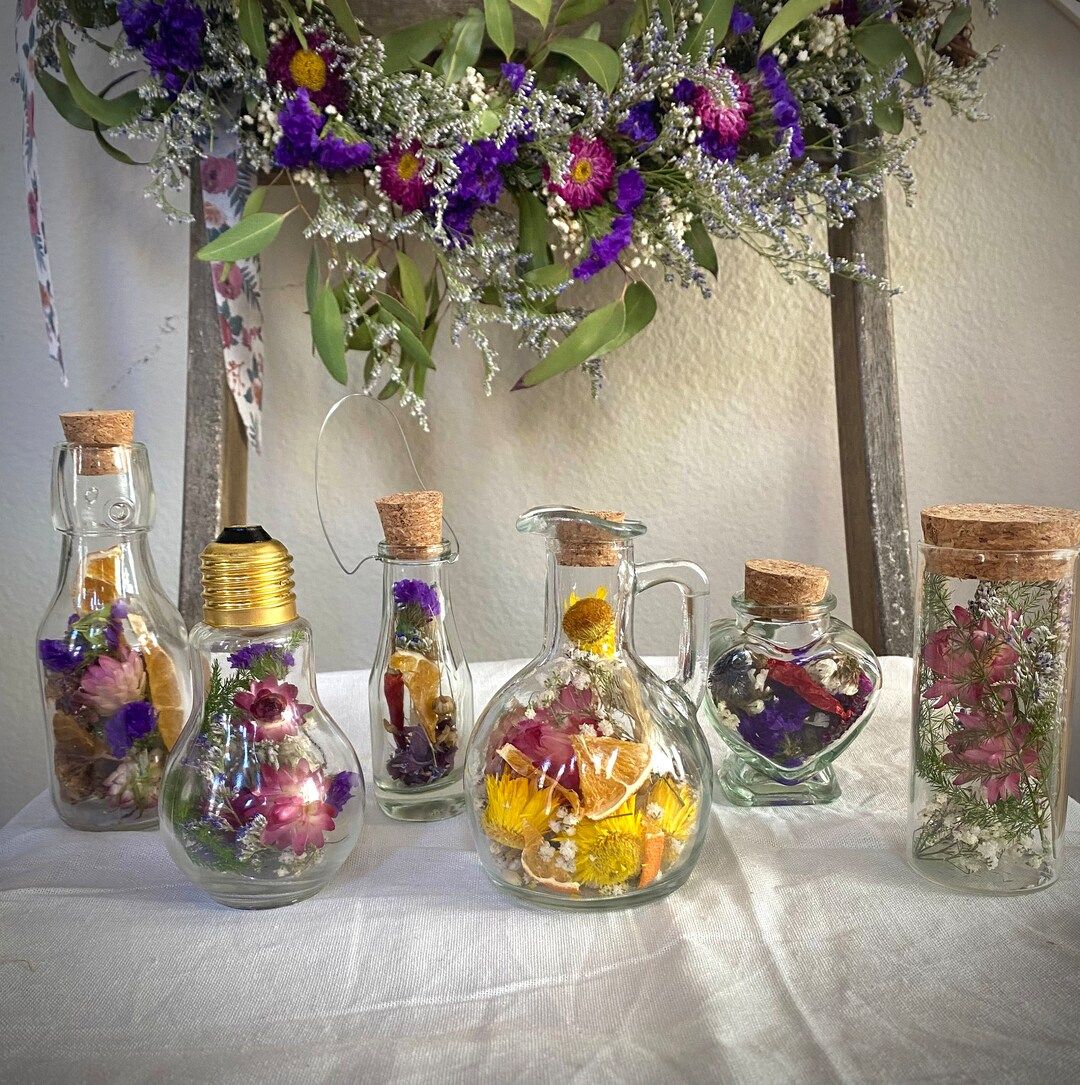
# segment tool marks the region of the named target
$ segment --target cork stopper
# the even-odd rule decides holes
[[[1071,577],[1075,556],[1055,552],[1080,547],[1080,512],[1060,508],[1005,504],[957,504],[936,506],[924,509],[921,514],[924,542],[935,549],[926,551],[925,558],[928,570],[941,575],[964,579],[1033,582]]]
[[[620,559],[616,537],[604,530],[587,523],[571,521],[560,521],[556,526],[556,536],[558,543],[557,558],[559,565],[575,567],[603,567],[616,565]],[[624,523],[625,515],[622,511],[599,510],[583,510],[589,515],[616,523]]]
[[[130,410],[118,410],[100,411],[62,412],[59,417],[66,441],[70,444],[82,446],[83,450],[78,461],[78,472],[83,475],[120,474],[124,468],[122,457],[115,452],[117,448],[130,446],[134,440],[134,412]]]
[[[382,526],[387,550],[390,556],[404,558],[422,558],[438,553],[443,546],[443,494],[438,491],[408,491],[387,495],[377,499],[375,503]]]
[[[784,608],[805,612],[805,608],[821,603],[827,592],[829,581],[829,572],[822,567],[780,559],[752,559],[745,562],[744,571],[744,597],[747,603],[761,607]]]

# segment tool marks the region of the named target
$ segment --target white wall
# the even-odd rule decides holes
[[[431,396],[432,434],[411,433],[426,482],[443,489],[464,549],[454,590],[459,622],[473,659],[529,654],[540,631],[542,565],[537,541],[515,536],[514,517],[530,505],[557,501],[622,508],[650,524],[639,557],[691,556],[711,574],[718,610],[739,584],[743,558],[756,555],[787,556],[826,564],[847,610],[828,303],[806,287],[788,287],[749,253],[731,244],[721,250],[721,284],[709,306],[668,287],[661,315],[632,348],[611,361],[606,396],[594,405],[583,377],[570,376],[528,393],[507,390],[528,359],[509,354],[494,398],[481,398],[481,364],[471,351],[440,344]],[[1018,500],[1080,506],[1079,338],[1075,318],[1080,228],[1077,217],[1080,28],[1049,3],[1011,3],[979,40],[1001,40],[1008,49],[989,79],[991,122],[977,127],[949,120],[938,106],[914,162],[922,192],[913,210],[896,197],[890,209],[894,279],[905,288],[894,309],[913,530],[920,506],[949,499]],[[142,175],[104,158],[86,134],[67,129],[43,103],[39,111],[40,155],[54,275],[71,383],[64,389],[44,353],[22,189],[18,93],[11,87],[0,98],[0,272],[3,276],[0,340],[6,370],[0,440],[5,515],[0,520],[0,612],[3,616],[4,757],[0,758],[0,824],[43,786],[45,754],[33,666],[32,634],[54,583],[58,546],[48,520],[49,453],[59,434],[56,412],[90,406],[133,406],[155,467],[160,512],[154,548],[167,587],[177,582],[183,424],[187,233],[167,225],[141,193]],[[339,573],[320,537],[312,496],[314,435],[338,389],[309,354],[302,308],[303,253],[295,237],[285,237],[265,262],[268,356],[264,454],[251,463],[250,511],[288,544],[296,557],[301,607],[314,623],[322,669],[354,667],[368,660],[377,620],[377,575],[370,566],[350,582]],[[393,480],[394,466],[357,419],[345,419],[334,439],[326,486],[337,531],[353,538],[369,516],[370,479]],[[659,593],[640,607],[641,647],[660,652],[674,641],[673,598]]]

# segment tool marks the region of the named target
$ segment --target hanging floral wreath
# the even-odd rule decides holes
[[[713,239],[739,239],[772,263],[782,275],[827,290],[832,273],[884,285],[863,263],[832,259],[815,238],[817,223],[839,224],[892,177],[911,190],[906,160],[923,109],[936,98],[969,120],[979,117],[979,78],[989,59],[970,45],[970,7],[952,0],[636,0],[617,49],[603,42],[594,16],[610,16],[608,0],[498,0],[375,38],[340,0],[41,0],[38,69],[43,88],[64,117],[91,130],[114,155],[113,133],[153,140],[152,189],[163,208],[196,158],[208,159],[223,132],[237,140],[239,164],[262,175],[238,221],[205,246],[201,258],[222,263],[221,281],[273,241],[287,217],[298,215],[312,243],[306,292],[314,347],[335,379],[345,382],[349,353],[362,355],[365,388],[384,397],[396,395],[421,418],[437,330],[449,318],[453,342],[468,334],[484,356],[488,391],[500,368],[487,326],[504,325],[540,359],[512,377],[524,389],[583,364],[598,388],[602,361],[648,325],[657,308],[648,268],[709,298],[719,268]],[[117,65],[137,62],[137,88],[129,88],[130,72],[98,95],[76,73],[69,38],[105,43]],[[269,183],[289,185],[296,201],[284,214],[261,210]],[[589,312],[576,285],[601,275],[610,300]],[[104,33],[118,21],[121,33],[110,46]]]

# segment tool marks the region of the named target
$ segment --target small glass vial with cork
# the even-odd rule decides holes
[[[739,806],[798,805],[830,802],[841,792],[831,763],[856,739],[875,707],[881,683],[880,665],[870,647],[848,626],[833,615],[836,599],[828,592],[829,572],[823,568],[784,560],[758,559],[745,562],[743,590],[731,599],[737,617],[716,621],[711,627],[709,677],[705,708],[713,727],[731,750],[719,773],[719,783],[728,800]]]
[[[247,909],[276,907],[311,897],[329,882],[353,849],[362,828],[365,785],[353,746],[320,702],[316,689],[310,625],[297,614],[290,553],[259,526],[229,527],[202,552],[203,621],[192,630],[192,646],[203,679],[194,710],[166,765],[162,794],[162,832],[168,850],[181,870],[220,904]]]
[[[458,555],[443,533],[443,497],[440,492],[425,490],[391,494],[375,500],[384,535],[376,554],[383,567],[383,604],[379,640],[370,675],[369,694],[373,772],[377,800],[384,813],[399,820],[426,821],[451,817],[463,810],[463,756],[472,722],[472,678],[461,646],[451,606],[449,568]]]
[[[1016,505],[966,504],[923,509],[916,606],[908,859],[919,873],[952,889],[982,893],[1022,893],[1050,886],[1060,874],[1066,809],[1069,717],[1075,666],[1075,591],[1080,538],[1080,512]]]
[[[181,615],[158,581],[148,536],[155,516],[154,493],[146,447],[134,441],[134,413],[126,410],[71,412],[59,416],[66,441],[56,446],[53,457],[52,520],[62,540],[57,589],[38,630],[36,646],[49,752],[51,795],[61,819],[72,828],[88,830],[142,829],[156,827],[162,772],[167,751],[176,742],[190,709],[192,686],[186,631]]]

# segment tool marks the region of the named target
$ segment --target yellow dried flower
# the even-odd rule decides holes
[[[298,88],[305,88],[314,93],[322,91],[326,84],[327,74],[327,66],[323,57],[313,50],[301,49],[294,54],[289,63],[289,72]]]
[[[581,884],[597,888],[622,884],[638,876],[642,868],[644,839],[642,815],[635,808],[635,800],[631,797],[614,815],[595,821],[584,819],[578,824],[573,835],[559,838],[572,841],[576,849],[574,879]]]
[[[486,834],[498,843],[517,849],[524,848],[527,839],[545,833],[553,816],[552,808],[557,799],[551,789],[541,790],[530,780],[505,772],[498,776],[488,774],[485,778],[487,801],[483,816],[483,827]]]
[[[573,594],[569,598],[562,622],[563,631],[577,647],[592,654],[609,656],[614,654],[615,615],[611,606],[605,599],[605,590],[601,587],[596,594],[579,599]]]

